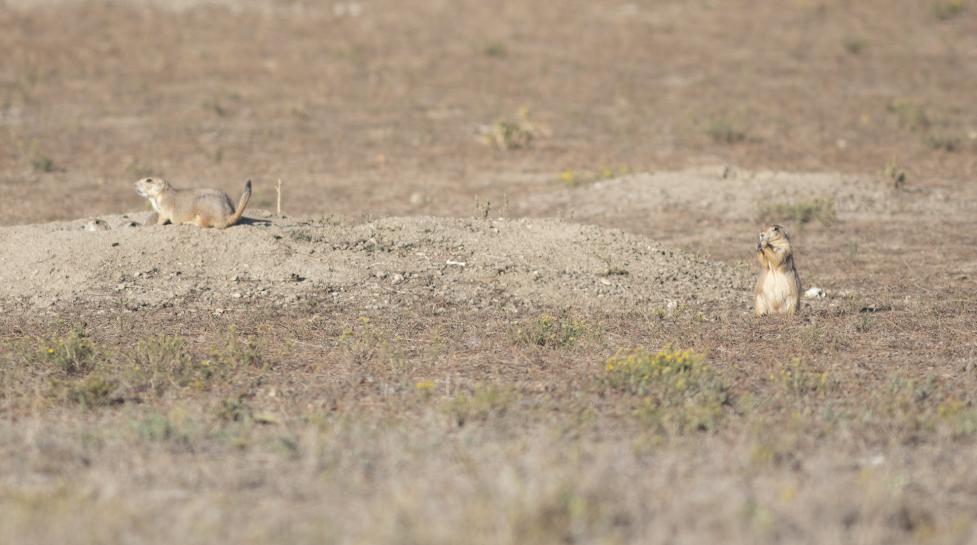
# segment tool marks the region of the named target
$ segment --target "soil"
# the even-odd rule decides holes
[[[437,313],[442,305],[465,305],[474,311],[495,308],[517,312],[550,308],[614,311],[640,305],[652,308],[678,303],[694,308],[743,304],[749,273],[696,257],[644,238],[615,230],[551,220],[392,218],[357,224],[335,219],[275,218],[266,212],[226,230],[207,230],[186,226],[144,226],[148,213],[100,217],[70,222],[3,228],[0,260],[6,308],[61,309],[173,308],[175,312],[261,306],[303,305],[310,300],[326,299],[358,309],[396,310],[411,305]]]

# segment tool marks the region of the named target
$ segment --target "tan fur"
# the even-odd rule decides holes
[[[801,289],[800,279],[795,267],[792,249],[788,235],[780,225],[766,225],[759,235],[756,250],[757,258],[761,266],[761,272],[755,287],[755,310],[757,317],[769,314],[786,314],[791,317],[799,310]]]
[[[227,228],[239,221],[251,196],[251,180],[246,181],[244,190],[236,208],[228,195],[222,191],[209,189],[177,189],[161,178],[148,177],[135,182],[136,191],[142,196],[148,199],[151,205],[158,214],[157,223],[161,225],[168,223],[179,224],[192,224],[201,227]]]

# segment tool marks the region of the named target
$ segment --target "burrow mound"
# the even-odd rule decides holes
[[[705,309],[748,305],[749,272],[673,249],[651,240],[616,230],[552,220],[452,219],[426,217],[390,218],[362,224],[334,219],[268,218],[219,231],[185,226],[143,226],[145,213],[68,222],[0,228],[0,283],[4,308],[83,308],[97,311],[169,307],[176,311],[246,309],[264,306],[314,305],[326,302],[357,309],[439,309],[448,305],[506,309],[561,308],[623,312],[676,306]]]
[[[960,206],[959,199],[946,191],[910,187],[897,190],[893,181],[882,175],[877,177],[824,173],[759,172],[744,171],[729,167],[711,167],[684,171],[641,174],[609,179],[534,195],[519,204],[521,214],[568,217],[586,221],[611,215],[621,218],[680,211],[718,220],[731,221],[752,221],[761,216],[764,208],[772,205],[808,203],[818,200],[827,200],[833,203],[839,215],[856,214],[865,217],[887,217],[899,213],[938,215],[951,208]]]

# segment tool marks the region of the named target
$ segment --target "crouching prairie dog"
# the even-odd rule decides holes
[[[236,208],[228,195],[222,191],[210,189],[177,189],[161,178],[147,177],[135,182],[136,191],[147,199],[157,214],[157,224],[162,225],[168,222],[175,224],[191,224],[203,227],[225,228],[235,224],[239,221],[251,196],[252,191],[251,180],[247,181]]]
[[[756,247],[756,254],[761,266],[761,272],[755,287],[755,312],[758,317],[770,314],[785,314],[793,317],[800,305],[801,284],[795,265],[791,244],[788,235],[782,226],[774,224],[765,226],[759,235]]]

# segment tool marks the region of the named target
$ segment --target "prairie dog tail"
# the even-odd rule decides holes
[[[250,178],[246,183],[244,189],[234,213],[229,219],[228,225],[234,225],[239,221],[248,203],[252,193],[252,184]]]

